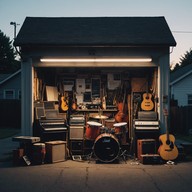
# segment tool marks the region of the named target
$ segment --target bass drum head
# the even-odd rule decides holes
[[[94,153],[95,155],[100,161],[105,162],[111,162],[115,160],[118,156],[120,148],[118,140],[111,134],[106,133],[99,135],[96,139],[94,145]]]

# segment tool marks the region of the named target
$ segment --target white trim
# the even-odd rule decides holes
[[[12,74],[8,77],[0,82],[0,84],[2,84],[10,79],[16,75],[21,72],[21,69]]]
[[[175,84],[179,81],[183,79],[192,73],[192,70],[189,71],[175,80],[169,84],[171,85],[171,86]]]

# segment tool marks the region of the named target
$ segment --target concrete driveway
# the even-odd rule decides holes
[[[174,165],[163,164],[159,165],[144,165],[139,163],[133,159],[128,159],[126,164],[123,160],[117,164],[97,164],[94,160],[90,162],[86,161],[81,162],[69,160],[63,162],[51,164],[23,166],[13,166],[11,160],[0,162],[0,191],[3,192],[47,192],[91,192],[136,192],[140,191],[145,192],[192,192],[192,157],[187,157],[183,160]],[[1,157],[7,150],[13,150],[16,144],[9,139],[0,140],[0,153]]]
[[[97,192],[139,192],[137,191],[148,192],[152,191],[155,192],[188,192],[192,191],[192,162],[181,162],[175,165],[147,165],[139,164],[131,160],[128,160],[126,165],[124,162],[119,164],[97,164],[94,162],[89,163],[87,162],[77,162],[70,160],[60,163],[32,166],[14,167],[8,163],[1,164],[0,177],[0,191],[7,192],[17,191],[22,192],[26,191],[29,192],[69,192],[84,192],[88,191]]]

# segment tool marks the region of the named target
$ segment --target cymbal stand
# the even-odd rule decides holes
[[[127,163],[126,158],[126,154],[127,150],[125,149],[124,151],[122,148],[122,141],[121,143],[122,135],[124,133],[119,133],[117,134],[116,135],[116,136],[118,139],[120,146],[120,152],[118,156],[121,157],[123,158],[121,159],[123,159],[125,163]]]

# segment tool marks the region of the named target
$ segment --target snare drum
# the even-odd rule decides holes
[[[100,129],[102,125],[103,124],[101,124],[97,122],[92,121],[88,121],[86,126],[85,137],[86,139],[91,140],[95,140],[100,133]]]
[[[111,162],[115,160],[118,156],[119,155],[120,147],[118,140],[114,135],[108,133],[104,133],[100,135],[96,138],[96,139],[93,147],[95,156],[101,161],[104,162]]]
[[[121,123],[116,123],[113,125],[115,129],[115,134],[123,134],[121,133],[125,132],[125,128],[127,124],[127,122],[119,122]]]

